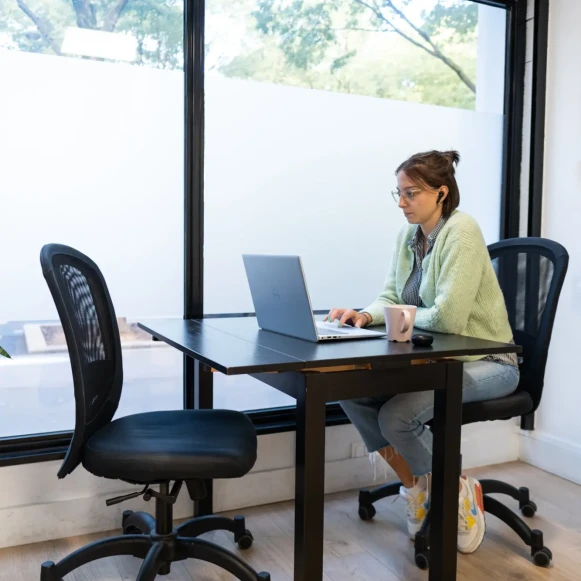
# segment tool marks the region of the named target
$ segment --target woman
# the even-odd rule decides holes
[[[454,171],[460,157],[456,151],[431,151],[414,155],[396,169],[397,189],[392,194],[409,223],[399,233],[383,291],[373,303],[360,313],[350,309],[332,309],[325,319],[360,326],[384,324],[384,306],[392,304],[418,305],[415,326],[428,331],[457,334],[504,342],[513,342],[503,297],[480,229],[475,220],[456,209],[461,201]],[[369,452],[377,452],[394,470],[402,482],[401,494],[407,501],[408,530],[412,538],[421,527],[429,504],[430,476],[432,460],[432,434],[424,424],[433,417],[433,391],[379,398],[364,398],[340,402],[342,407],[361,435]],[[515,391],[520,378],[516,356],[509,354],[480,357],[463,357],[463,402],[472,402],[503,397]],[[460,480],[458,550],[465,554],[475,551],[483,540],[485,529],[482,489],[475,479],[463,476]]]

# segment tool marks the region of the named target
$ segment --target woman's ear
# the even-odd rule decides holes
[[[449,191],[447,187],[448,186],[442,186],[439,191],[438,196],[437,202],[438,204],[442,202],[445,198],[447,195]]]

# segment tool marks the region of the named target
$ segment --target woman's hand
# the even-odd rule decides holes
[[[333,308],[323,320],[324,321],[332,322],[339,319],[339,327],[347,323],[360,328],[365,326],[370,323],[370,319],[369,315],[359,313],[352,309]]]

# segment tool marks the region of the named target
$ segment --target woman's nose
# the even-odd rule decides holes
[[[402,208],[402,209],[406,207],[406,204],[404,196],[400,195],[398,205],[398,207]]]

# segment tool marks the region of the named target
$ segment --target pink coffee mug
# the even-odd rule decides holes
[[[390,305],[384,308],[386,329],[389,341],[400,342],[409,342],[412,336],[417,307],[413,305]]]

